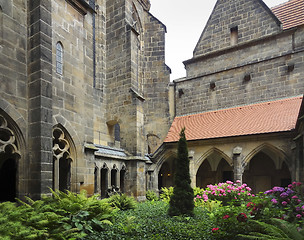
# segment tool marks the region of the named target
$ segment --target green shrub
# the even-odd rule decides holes
[[[117,208],[120,210],[122,210],[135,209],[137,204],[136,200],[132,197],[130,197],[125,194],[115,194],[113,195],[107,199],[108,203],[113,207]]]
[[[304,230],[302,230],[298,231],[296,225],[280,219],[271,219],[271,224],[258,221],[253,221],[251,222],[255,224],[254,229],[256,230],[250,232],[249,234],[239,234],[238,236],[242,238],[243,239],[263,239],[284,240],[303,240],[304,238]]]
[[[54,197],[44,197],[36,202],[27,197],[27,202],[19,201],[19,206],[13,203],[4,203],[0,204],[0,233],[1,239],[24,240],[32,239],[34,240],[55,239],[79,239],[94,231],[100,231],[105,225],[110,224],[113,216],[113,210],[107,202],[98,200],[96,196],[87,198],[85,191],[79,194],[75,194],[70,192],[65,193],[58,191],[52,192]]]
[[[161,190],[160,199],[165,202],[168,203],[170,202],[171,197],[173,194],[174,187],[173,189],[173,187],[165,188],[167,187],[162,187]]]
[[[187,239],[198,240],[209,240],[213,239],[211,230],[215,223],[211,221],[206,212],[201,208],[196,208],[194,211],[194,217],[189,217],[179,216],[171,217],[167,215],[168,208],[168,204],[162,201],[146,201],[138,204],[137,208],[125,211],[120,211],[116,212],[113,225],[107,226],[105,230],[97,233],[92,234],[85,239],[89,240],[112,239],[112,240],[129,239],[138,240],[147,239],[151,240],[156,239],[181,240]]]
[[[176,170],[174,178],[174,190],[170,200],[170,206],[168,212],[169,216],[187,215],[192,216],[194,207],[194,196],[193,190],[191,186],[191,182],[189,169],[189,165],[190,161],[189,160],[187,143],[185,135],[185,128],[183,128],[180,134],[180,138],[178,144],[178,155],[176,161]]]
[[[158,201],[159,199],[157,195],[154,191],[148,190],[146,193],[146,199],[149,201]]]

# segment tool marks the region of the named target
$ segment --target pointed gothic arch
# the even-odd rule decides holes
[[[216,170],[221,159],[223,159],[231,166],[233,165],[233,161],[229,156],[219,149],[214,147],[205,152],[195,163],[195,166],[196,172],[201,165],[206,159],[214,154],[218,155],[220,158],[217,164],[213,164],[210,162],[211,167],[212,171],[216,171]]]
[[[27,188],[28,170],[24,156],[24,139],[20,130],[18,126],[14,120],[0,108],[0,194],[0,201],[15,201],[15,197],[21,198],[28,192]]]
[[[223,152],[217,148],[213,147],[205,153],[197,160],[195,164],[196,176],[196,186],[204,188],[209,184],[214,184],[219,182],[223,182],[229,180],[233,180],[233,176],[232,159],[230,158]]]
[[[106,197],[106,194],[109,186],[108,185],[108,181],[109,169],[106,163],[105,162],[100,170],[100,189],[101,193],[100,193],[102,198]]]
[[[290,168],[290,163],[287,156],[284,152],[284,151],[278,148],[271,144],[267,143],[263,143],[251,151],[244,159],[242,163],[242,165],[244,168],[249,164],[251,160],[257,153],[262,152],[263,152],[269,156],[275,161],[275,165],[277,169],[281,168],[284,161],[286,163],[289,168]]]
[[[252,188],[255,193],[266,191],[274,186],[287,186],[291,181],[291,172],[288,166],[287,157],[285,153],[281,150],[274,146],[268,143],[263,143],[250,152],[244,159],[242,164],[244,172],[243,173],[243,182],[245,182]]]
[[[53,141],[53,188],[62,191],[71,190],[72,180],[72,176],[73,172],[72,170],[76,156],[76,150],[75,145],[70,135],[67,131],[61,124],[57,124],[57,125],[53,127],[53,131],[52,135]]]

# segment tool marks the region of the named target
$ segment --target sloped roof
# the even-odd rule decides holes
[[[271,9],[274,14],[278,17],[283,24],[283,29],[287,29],[300,25],[304,24],[304,0],[289,0],[289,1],[279,5],[272,8]]]
[[[175,142],[179,140],[179,133],[184,126],[187,140],[197,140],[218,138],[235,136],[239,136],[259,134],[281,132],[291,131],[295,128],[303,97],[301,96],[268,102],[264,102],[255,104],[220,110],[178,117],[175,118],[164,142]]]

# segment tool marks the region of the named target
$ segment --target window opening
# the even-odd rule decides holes
[[[97,193],[98,189],[98,169],[99,168],[95,167],[94,172],[94,193]]]
[[[236,27],[232,27],[230,30],[230,35],[231,33],[230,37],[231,43],[232,46],[237,44],[238,42],[238,26],[234,26]]]
[[[117,124],[115,124],[114,129],[114,137],[115,141],[120,141],[121,140],[120,137],[120,126],[117,122]]]
[[[123,194],[125,191],[125,178],[126,170],[122,169],[120,172],[120,190]]]
[[[59,41],[56,45],[56,71],[57,73],[62,75],[63,73],[63,47],[61,43]]]
[[[112,169],[111,172],[111,186],[113,187],[117,187],[117,170],[116,169]]]
[[[106,168],[102,168],[104,169],[101,169],[101,186],[100,184],[101,188],[101,197],[104,197],[102,198],[106,197],[106,193],[108,186],[108,170]]]

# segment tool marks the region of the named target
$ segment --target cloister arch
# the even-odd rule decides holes
[[[200,157],[198,159],[195,163],[195,168],[197,172],[198,169],[207,158],[215,154],[216,156],[217,154],[220,158],[219,161],[213,163],[211,166],[212,171],[215,171],[217,168],[220,160],[223,159],[231,166],[233,165],[233,161],[229,156],[219,149],[214,147],[207,151]]]
[[[109,169],[106,163],[104,163],[100,171],[100,184],[101,198],[106,197],[106,193],[108,188],[108,179]]]
[[[216,148],[212,148],[209,150],[198,159],[195,165],[196,183],[197,187],[205,188],[208,184],[212,184],[229,180],[233,180],[233,176],[232,159],[228,157],[225,153],[220,150]]]
[[[24,153],[25,151],[25,143],[22,132],[19,127],[13,119],[4,111],[0,107],[0,194],[0,201],[15,201],[15,197],[22,198],[28,191],[28,184],[27,180],[29,177],[29,172],[26,166],[27,160]],[[13,111],[20,117],[17,120],[21,118],[21,121],[23,118],[15,110]]]
[[[242,163],[243,169],[243,182],[245,182],[252,187],[254,193],[263,192],[275,186],[287,186],[291,181],[291,173],[287,159],[286,154],[281,150],[270,144],[264,143],[256,148],[247,155],[244,159]]]
[[[162,187],[168,187],[173,186],[173,180],[175,172],[175,166],[174,162],[177,157],[177,156],[176,152],[170,151],[169,151],[165,153],[156,164],[155,171],[155,172],[157,175],[157,187],[159,191]]]
[[[74,174],[72,170],[75,166],[76,154],[76,148],[72,138],[68,132],[61,124],[58,124],[53,127],[53,135],[52,133],[53,141],[53,188],[61,191],[72,190],[71,187],[72,179],[76,179],[72,175]]]

